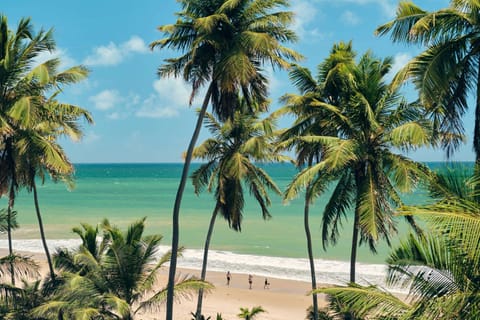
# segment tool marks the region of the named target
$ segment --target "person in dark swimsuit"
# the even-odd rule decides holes
[[[231,278],[231,274],[229,270],[226,275],[227,281],[227,286],[229,286]]]

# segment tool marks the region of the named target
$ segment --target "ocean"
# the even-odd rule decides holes
[[[96,224],[106,217],[113,224],[123,227],[136,220],[146,216],[146,234],[158,233],[163,235],[162,252],[166,251],[171,243],[171,219],[173,204],[183,164],[76,164],[75,188],[69,191],[63,183],[54,183],[48,180],[38,187],[39,201],[49,245],[52,249],[59,247],[76,247],[80,242],[71,229],[83,223]],[[266,221],[262,219],[260,207],[247,194],[241,233],[231,230],[222,218],[218,216],[211,244],[209,258],[209,270],[242,273],[252,273],[256,275],[306,281],[310,279],[303,222],[303,196],[284,204],[280,196],[272,194],[270,211],[272,218]],[[310,221],[318,282],[339,284],[348,282],[350,248],[353,218],[344,221],[340,239],[336,246],[323,249],[321,241],[321,215],[329,195],[328,193],[316,200],[311,207]],[[214,205],[213,195],[206,192],[196,196],[189,180],[184,194],[180,214],[180,245],[187,248],[179,262],[180,267],[201,269],[202,250],[208,224]],[[15,206],[20,227],[13,235],[15,250],[25,250],[33,252],[42,252],[32,195],[22,190],[17,197]],[[385,243],[379,243],[377,254],[373,254],[365,247],[361,247],[358,253],[357,278],[366,283],[383,284],[385,273],[384,262],[390,250]],[[285,188],[297,171],[291,164],[262,164],[264,168],[281,189]],[[418,189],[414,193],[403,195],[404,201],[411,204],[424,202],[427,198],[425,191]],[[398,222],[399,235],[394,237],[394,244],[409,230],[401,218]],[[0,248],[7,248],[6,233],[0,236]],[[0,201],[0,208],[6,208],[7,200],[3,197]],[[439,163],[429,163],[431,167],[437,168],[444,165]],[[192,164],[193,171],[199,164]]]

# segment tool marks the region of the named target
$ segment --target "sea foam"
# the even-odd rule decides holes
[[[208,258],[208,270],[223,272],[229,271],[233,273],[252,274],[264,277],[310,282],[310,272],[308,258],[297,258],[275,257],[233,253],[228,251],[210,250]],[[346,261],[315,259],[316,277],[318,283],[344,285],[348,283],[350,263]],[[386,266],[381,264],[374,264],[356,263],[357,283],[367,285],[377,285],[385,289]],[[178,267],[197,270],[201,269],[203,254],[203,250],[197,249],[186,249],[178,260]],[[43,253],[43,247],[40,239],[27,239],[23,240],[13,240],[14,251],[25,251],[33,253]],[[82,242],[78,239],[57,239],[47,241],[50,251],[53,252],[58,248],[74,249]],[[167,252],[171,248],[167,246],[160,246],[158,254],[159,256]],[[8,241],[0,238],[0,249],[8,248]],[[402,288],[388,288],[391,292],[406,293]]]

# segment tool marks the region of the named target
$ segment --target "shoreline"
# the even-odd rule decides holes
[[[252,289],[249,289],[248,274],[231,272],[230,287],[226,283],[226,272],[212,271],[207,271],[206,279],[216,287],[209,293],[205,295],[202,309],[204,316],[214,319],[219,312],[224,319],[236,319],[241,307],[250,309],[257,306],[262,306],[267,312],[262,314],[261,318],[267,320],[280,320],[305,319],[307,309],[312,303],[312,297],[308,294],[312,288],[309,282],[268,277],[270,289],[264,289],[264,276],[253,274],[253,282]],[[191,312],[195,312],[197,296],[193,295],[174,304],[174,319],[179,320],[191,320]],[[47,272],[46,258],[44,254],[38,252],[16,251],[21,254],[29,256],[40,265],[40,273],[44,276]],[[159,320],[164,319],[164,307],[159,313],[152,313],[138,314],[138,319],[151,320]],[[181,267],[177,269],[177,276],[188,275],[199,277],[200,270]],[[163,268],[159,274],[159,286],[166,286],[168,275],[168,268]],[[319,307],[326,306],[327,302],[324,295],[318,295]],[[0,248],[0,256],[5,256],[9,252],[4,248]],[[318,283],[317,286],[329,286]]]
[[[209,257],[208,270],[223,273],[229,272],[240,274],[256,274],[257,276],[305,282],[310,283],[310,275],[309,262],[307,258],[300,258],[278,257],[236,253],[228,251],[210,250]],[[328,260],[316,258],[315,263],[317,282],[328,285],[342,285],[348,283],[349,275],[349,261]],[[357,276],[359,283],[368,284],[377,284],[385,288],[386,264],[372,264],[357,262]],[[197,249],[186,249],[178,261],[178,267],[194,271],[201,270],[203,256],[203,250]],[[43,253],[43,248],[40,239],[13,239],[14,250],[21,252]],[[72,249],[80,245],[80,239],[55,239],[57,240],[46,240],[52,253],[59,247]],[[159,256],[169,251],[169,246],[160,245],[158,254]],[[7,240],[0,239],[0,250],[8,248]]]

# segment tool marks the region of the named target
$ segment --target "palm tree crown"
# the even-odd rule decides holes
[[[289,67],[288,59],[298,60],[301,55],[281,45],[281,43],[296,40],[295,34],[287,28],[294,18],[290,11],[272,11],[280,6],[288,6],[288,0],[262,0],[258,1],[246,0],[215,0],[207,2],[199,0],[179,0],[183,10],[177,14],[180,18],[174,25],[164,25],[158,29],[168,37],[150,44],[152,48],[158,47],[181,50],[184,54],[178,58],[169,59],[157,70],[160,76],[181,76],[192,85],[192,99],[203,85],[209,85],[208,98],[212,104],[214,113],[222,120],[232,115],[236,109],[238,101],[237,97],[240,92],[249,105],[253,100],[263,104],[267,98],[267,80],[261,65],[267,64],[284,69]]]
[[[419,91],[421,103],[426,106],[435,122],[435,126],[441,135],[440,142],[447,151],[447,155],[451,155],[463,139],[463,129],[462,117],[468,107],[468,98],[471,94],[475,100],[475,125],[473,137],[473,147],[478,162],[480,155],[480,55],[477,49],[479,41],[480,19],[478,14],[480,7],[479,1],[469,0],[451,0],[449,7],[431,12],[423,10],[410,1],[400,1],[395,19],[377,28],[377,34],[383,35],[390,33],[392,41],[426,45],[426,50],[411,60],[397,77],[396,81],[401,82],[407,78],[411,78]]]
[[[280,194],[279,189],[264,170],[256,165],[255,162],[266,162],[279,161],[287,159],[275,152],[273,142],[275,125],[272,118],[259,119],[257,115],[236,111],[232,118],[222,123],[218,122],[212,115],[207,114],[206,124],[213,137],[206,140],[194,150],[193,157],[208,161],[192,174],[192,180],[197,194],[205,187],[210,191],[215,191],[215,196],[219,212],[228,222],[230,227],[237,231],[241,230],[242,215],[244,204],[244,184],[249,190],[262,209],[262,214],[265,219],[270,217],[268,209],[270,201],[268,189]],[[245,106],[244,99],[240,104]]]
[[[383,81],[391,66],[391,59],[380,60],[373,57],[371,53],[365,53],[355,65],[340,59],[340,72],[323,73],[330,76],[339,75],[329,79],[340,79],[349,85],[338,86],[325,82],[322,86],[336,88],[337,93],[318,98],[314,97],[306,108],[312,111],[301,114],[292,128],[304,134],[298,137],[293,137],[286,141],[285,145],[298,144],[305,150],[316,155],[318,162],[302,170],[290,185],[285,194],[286,200],[296,196],[302,187],[310,185],[312,196],[324,192],[331,181],[336,181],[333,193],[325,208],[323,219],[323,237],[324,245],[336,242],[339,234],[339,226],[348,209],[354,206],[354,230],[352,243],[351,282],[356,278],[354,274],[358,231],[360,236],[360,243],[366,242],[374,252],[377,241],[383,237],[389,244],[391,234],[396,230],[393,218],[393,208],[401,203],[398,191],[406,191],[412,189],[426,168],[392,151],[395,147],[405,150],[430,144],[431,126],[428,121],[422,119],[421,109],[417,105],[407,103],[396,90]],[[337,101],[339,105],[332,105],[329,101]],[[295,101],[296,97],[289,97],[290,101]],[[326,94],[320,90],[320,96]]]

